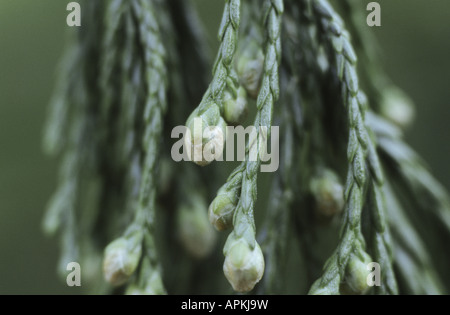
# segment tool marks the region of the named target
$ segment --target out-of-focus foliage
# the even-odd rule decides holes
[[[0,292],[75,292],[54,279],[55,256],[52,244],[42,239],[38,224],[48,195],[53,185],[55,167],[39,153],[40,131],[52,84],[52,73],[62,45],[65,26],[65,5],[58,1],[45,1],[33,3],[17,1],[0,3],[0,38],[2,45],[0,62],[3,70],[0,79],[0,87],[3,98],[0,106],[3,149],[0,156],[2,175],[0,182],[0,220],[3,233],[0,260],[2,267]],[[381,38],[380,47],[388,71],[397,83],[406,89],[417,105],[418,118],[413,126],[407,133],[407,139],[426,159],[446,186],[450,182],[447,163],[448,153],[444,150],[449,134],[445,119],[447,95],[445,82],[448,82],[448,62],[446,58],[449,50],[448,43],[436,37],[449,38],[444,27],[447,16],[443,15],[448,4],[444,1],[437,1],[432,5],[426,4],[424,0],[409,1],[407,6],[401,1],[380,1],[383,9],[383,26],[379,29],[368,29],[368,33],[374,33]],[[222,5],[219,1],[197,1],[200,14],[208,24],[213,43]],[[203,271],[195,264],[189,265],[188,260],[180,257],[182,266],[174,277],[187,284],[189,280],[183,278],[189,269],[194,276]],[[419,269],[408,272],[417,275],[424,287],[416,290],[429,290],[430,270]],[[394,145],[396,139],[380,134],[385,153],[399,146]],[[444,253],[435,253],[433,261],[438,271],[445,272]],[[291,274],[300,276],[305,266],[288,262]],[[427,249],[436,252],[429,240],[422,244],[415,241],[416,251]],[[390,152],[400,160],[411,157],[417,163],[414,156],[407,151]],[[211,269],[221,269],[221,257],[211,262]],[[294,290],[288,286],[283,288],[288,292],[304,292],[307,288]],[[267,178],[262,176],[259,183],[264,191]],[[416,240],[416,236],[399,234],[398,237]],[[404,251],[399,251],[399,260],[408,259]],[[226,280],[218,278],[219,286],[227,287]],[[398,202],[387,193],[388,204]],[[394,219],[403,221],[402,215],[393,213]],[[257,204],[264,204],[264,197],[260,197]],[[435,37],[425,35],[430,33],[440,35]],[[406,167],[405,176],[411,175]],[[320,272],[321,266],[319,262],[316,267]],[[431,227],[439,223],[431,221]],[[421,265],[430,263],[422,260]],[[432,190],[439,195],[439,189]],[[320,182],[313,189],[320,187]]]

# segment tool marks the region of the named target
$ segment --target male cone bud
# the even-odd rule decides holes
[[[125,283],[131,276],[137,268],[141,255],[142,232],[136,231],[128,236],[119,238],[112,242],[105,248],[103,264],[103,269],[105,280],[114,286],[119,286]]]
[[[210,253],[214,247],[216,240],[216,233],[209,223],[205,201],[199,196],[195,196],[193,199],[192,205],[182,205],[179,209],[177,215],[177,223],[180,241],[189,253],[196,258],[200,259],[205,257],[210,254]]]
[[[414,120],[415,112],[414,106],[412,101],[401,89],[392,87],[384,90],[382,95],[381,106],[381,114],[389,120],[398,126],[404,129],[408,127]]]
[[[231,240],[232,243],[226,246],[225,260],[223,270],[226,277],[236,292],[246,292],[251,291],[254,287],[261,279],[263,275],[265,266],[264,262],[264,258],[259,244],[255,241],[255,245],[253,249],[243,238],[240,238]]]
[[[370,272],[367,268],[368,264],[372,261],[371,257],[365,252],[361,252],[353,255],[349,261],[346,269],[345,278],[345,285],[343,289],[344,293],[357,294],[365,294],[368,290],[370,288],[367,283],[367,278]]]
[[[233,96],[233,92],[225,91],[224,96],[224,117],[227,122],[231,124],[236,125],[242,122],[247,114],[248,110],[247,101],[247,93],[243,87],[239,87],[236,92],[236,96]]]
[[[250,97],[256,99],[260,90],[261,80],[264,68],[264,55],[262,50],[260,46],[254,39],[244,46],[240,51],[238,55],[236,68],[241,83],[247,91]]]
[[[223,152],[225,139],[226,139],[226,121],[221,117],[219,108],[217,104],[211,103],[203,113],[199,114],[198,109],[197,109],[191,114],[186,123],[189,132],[185,138],[185,143],[189,159],[200,166],[204,166],[221,157]]]
[[[343,187],[337,175],[332,171],[328,169],[322,169],[317,175],[312,178],[310,185],[310,189],[315,201],[315,212],[319,219],[327,220],[338,214],[343,210],[344,200]]]
[[[219,231],[226,230],[232,226],[232,221],[234,212],[238,200],[235,190],[227,191],[225,187],[222,187],[218,192],[216,197],[210,205],[208,210],[209,214],[209,220],[212,225]]]

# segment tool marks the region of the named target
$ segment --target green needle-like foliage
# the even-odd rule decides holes
[[[189,0],[112,0],[83,2],[83,25],[71,41],[63,59],[44,137],[44,150],[61,158],[58,186],[50,202],[43,226],[46,232],[59,235],[61,243],[60,273],[64,274],[67,263],[77,261],[82,265],[86,285],[92,292],[137,294],[206,293],[252,292],[266,294],[292,293],[329,294],[436,294],[449,292],[450,277],[446,269],[450,258],[446,250],[450,235],[450,199],[445,189],[433,178],[424,163],[402,140],[403,128],[410,124],[413,112],[411,102],[384,74],[372,50],[374,43],[362,29],[354,0],[340,1],[335,9],[329,0],[225,0],[222,18],[218,23],[218,49],[214,63],[210,63],[209,48],[194,5]],[[172,128],[186,124],[183,154],[202,167],[212,160],[195,158],[206,143],[212,143],[217,157],[222,153],[227,125],[235,126],[246,122],[245,116],[250,114],[257,134],[245,142],[245,158],[225,178],[229,163],[220,161],[201,169],[189,161],[176,162],[171,158]],[[270,180],[269,191],[258,198],[258,174],[263,163],[260,152],[266,152],[272,126],[279,127],[279,169],[264,180]],[[373,287],[368,284],[372,261],[380,266],[381,272]],[[205,127],[219,127],[211,138],[204,138]],[[293,274],[298,276],[296,289],[289,284]],[[226,240],[217,233],[228,229],[229,233]]]

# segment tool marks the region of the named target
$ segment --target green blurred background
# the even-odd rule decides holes
[[[55,80],[56,68],[67,33],[72,31],[66,24],[66,5],[71,1],[55,0],[0,0],[0,294],[59,294],[82,293],[78,288],[70,288],[57,278],[55,270],[58,256],[57,240],[47,238],[42,234],[40,225],[46,203],[56,183],[57,165],[55,161],[44,156],[41,151],[41,136],[47,106]],[[450,0],[382,0],[382,27],[369,29],[379,40],[383,63],[394,82],[406,91],[416,103],[417,118],[413,126],[407,133],[407,140],[426,160],[436,176],[446,187],[450,187],[450,128],[449,124],[450,68]],[[196,0],[203,18],[210,31],[209,38],[213,47],[223,5],[220,0]],[[360,0],[364,4],[370,1]]]

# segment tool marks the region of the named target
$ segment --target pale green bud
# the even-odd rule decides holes
[[[237,194],[233,191],[228,191],[224,188],[221,188],[218,193],[218,194],[209,207],[209,220],[212,225],[219,231],[221,231],[230,228],[232,225],[232,221],[237,202]]]
[[[190,254],[196,258],[203,258],[210,254],[214,247],[216,242],[216,233],[209,223],[206,205],[203,201],[196,197],[192,206],[183,206],[179,208],[177,215],[177,223],[180,240],[184,247]]]
[[[415,114],[414,106],[412,101],[403,91],[398,88],[391,87],[383,91],[382,99],[381,104],[381,114],[386,118],[398,126],[402,128],[406,128],[413,122]]]
[[[261,279],[263,275],[265,266],[263,254],[258,243],[256,241],[253,250],[251,247],[244,239],[237,239],[232,241],[233,243],[228,245],[225,260],[223,267],[224,274],[235,291],[240,292],[246,292],[251,291],[254,287]]]
[[[241,83],[247,91],[250,97],[256,99],[258,95],[260,87],[261,81],[262,76],[264,68],[264,55],[260,45],[255,41],[253,40],[243,47],[240,50],[237,56],[237,72]]]
[[[318,175],[312,178],[310,185],[311,192],[315,201],[315,210],[319,218],[328,219],[342,212],[344,204],[344,198],[343,187],[337,175],[333,171],[326,169],[321,171]]]
[[[138,266],[141,255],[141,247],[142,235],[140,232],[136,232],[127,238],[123,237],[117,239],[111,243],[105,248],[103,264],[103,271],[105,280],[114,286],[119,286],[125,283],[132,275]]]
[[[367,283],[367,278],[370,272],[367,268],[368,264],[372,262],[371,256],[364,252],[353,255],[348,264],[346,269],[345,278],[345,285],[343,289],[344,293],[355,294],[365,294],[368,290],[370,288]]]
[[[227,122],[235,125],[240,123],[244,120],[246,116],[248,111],[247,100],[247,93],[243,87],[239,87],[237,90],[237,94],[235,98],[232,93],[228,91],[225,91],[224,96],[224,117]]]
[[[199,165],[204,166],[216,159],[222,156],[224,148],[224,144],[226,137],[226,129],[227,125],[224,119],[221,117],[219,108],[217,104],[211,103],[206,111],[199,115],[197,110],[194,111],[187,120],[186,125],[190,132],[190,136],[185,136],[185,142],[190,160]]]

